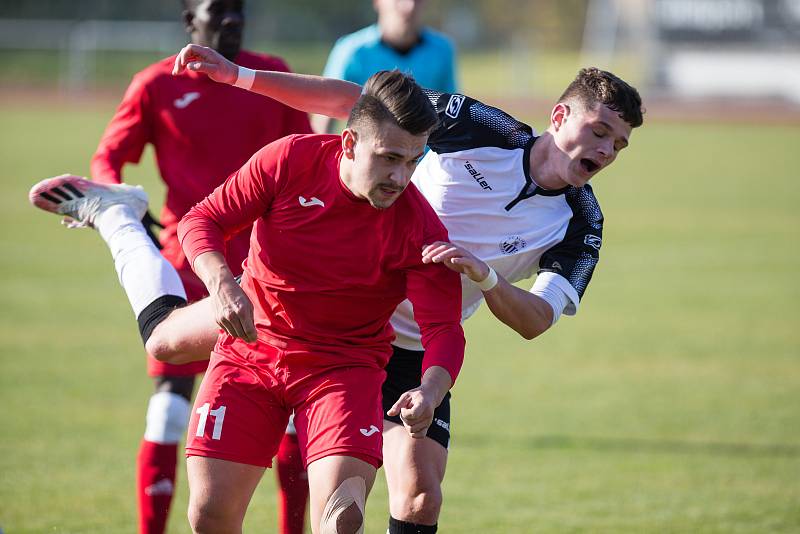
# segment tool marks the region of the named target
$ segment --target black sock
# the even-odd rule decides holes
[[[398,520],[390,516],[388,534],[435,534],[437,531],[438,525],[422,525]]]
[[[175,308],[186,305],[187,301],[184,298],[172,295],[164,295],[151,302],[137,317],[139,329],[143,342],[146,343],[156,326],[162,322]]]

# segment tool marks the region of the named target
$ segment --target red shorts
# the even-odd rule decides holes
[[[193,376],[205,372],[208,365],[208,360],[195,361],[185,364],[177,365],[158,361],[148,354],[146,355],[147,361],[147,370],[148,376],[154,377],[163,376]],[[200,279],[189,269],[181,269],[177,271],[180,277],[187,295],[187,301],[190,303],[200,300],[208,296],[206,288]]]
[[[304,464],[332,455],[356,457],[378,468],[382,463],[382,419],[381,387],[386,375],[381,367],[330,365],[329,353],[325,355],[326,364],[314,365],[315,355],[307,351],[280,349],[262,342],[250,344],[222,334],[213,352],[208,370],[199,389],[189,425],[186,449],[188,456],[203,456],[270,468],[286,428],[289,416],[294,411],[294,422]],[[341,359],[346,365],[347,355],[342,353]]]

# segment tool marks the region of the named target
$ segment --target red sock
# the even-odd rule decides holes
[[[164,534],[170,506],[172,499],[176,475],[177,453],[178,444],[160,444],[148,441],[142,440],[137,461],[137,486],[140,527],[139,534]]]
[[[279,533],[284,534],[303,534],[306,505],[309,493],[307,473],[302,463],[297,435],[286,433],[283,438],[276,458],[277,460],[276,472],[279,484],[278,493]]]

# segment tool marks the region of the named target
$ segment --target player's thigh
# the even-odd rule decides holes
[[[383,369],[370,366],[354,366],[317,370],[289,370],[297,377],[294,384],[289,387],[291,406],[294,410],[294,422],[303,458],[307,465],[328,456],[343,455],[358,458],[378,468],[382,462],[382,432],[383,415],[380,402],[381,388],[385,375]]]
[[[205,515],[217,518],[227,518],[240,523],[243,519],[248,505],[265,469],[264,467],[239,463],[213,458],[190,455],[187,459],[187,474],[190,490],[189,512],[194,522]]]
[[[235,340],[229,336],[220,342],[210,361],[209,367],[198,390],[189,423],[186,447],[187,455],[207,457],[269,468],[277,451],[289,418],[289,412],[281,397],[281,383],[267,364],[260,366],[252,363],[259,355],[260,346],[251,347],[240,340]]]
[[[446,448],[440,443],[429,437],[420,439],[411,437],[405,427],[390,421],[384,421],[383,444],[384,468],[390,495],[390,499],[398,499],[402,500],[403,496],[414,496],[423,493],[439,493],[441,484],[445,474],[448,453]]]
[[[158,359],[175,364],[207,359],[213,349],[219,334],[219,328],[215,321],[213,306],[211,300],[207,298],[187,306],[175,309],[167,318],[156,326],[147,343],[148,352]]]
[[[356,502],[363,513],[364,503],[374,483],[376,472],[375,466],[363,460],[351,456],[331,455],[311,462],[307,467],[310,495],[310,516],[313,525],[318,526],[313,530],[318,531],[318,527],[326,507],[330,510],[329,502],[344,501],[345,507],[349,505],[348,500],[352,498],[352,502]]]

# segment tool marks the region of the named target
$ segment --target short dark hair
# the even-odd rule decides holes
[[[602,104],[619,113],[619,116],[634,128],[641,126],[643,122],[643,112],[641,97],[636,89],[620,78],[609,72],[593,67],[581,69],[574,80],[566,89],[559,99],[560,102],[576,101],[588,109],[594,109],[597,104]]]
[[[351,110],[346,127],[357,130],[362,127],[388,122],[396,125],[413,135],[429,134],[438,123],[438,116],[430,100],[412,77],[397,70],[380,71],[371,76],[364,85],[361,96]]]

